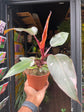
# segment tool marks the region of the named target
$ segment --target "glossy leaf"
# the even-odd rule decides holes
[[[4,76],[2,80],[9,77],[14,76],[14,75],[22,72],[26,69],[34,64],[34,62],[31,58],[29,61],[25,60],[23,61],[19,61],[21,62],[17,63],[9,69],[8,73]]]
[[[35,27],[30,27],[32,28],[14,28],[8,29],[4,31],[4,35],[10,31],[15,30],[21,32],[23,31],[29,33],[31,35],[36,35],[38,31],[39,30]]]
[[[34,62],[35,57],[20,57],[20,60],[23,61],[31,61],[31,58]]]
[[[51,14],[51,11],[47,19],[44,30],[42,36],[42,41],[40,43],[40,47],[42,50],[45,46],[45,42],[47,37],[48,26]]]
[[[71,59],[67,56],[63,54],[59,54],[55,55],[49,55],[47,59],[47,64],[50,72],[54,80],[57,84],[69,97],[78,102],[79,102],[77,94],[77,86],[76,88],[77,82],[76,75],[75,71],[74,66]]]
[[[54,47],[62,45],[65,43],[68,37],[69,33],[65,32],[61,32],[55,35],[51,38],[50,43],[51,47]]]

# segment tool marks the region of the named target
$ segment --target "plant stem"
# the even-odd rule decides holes
[[[41,54],[43,60],[44,56],[44,48],[42,49],[40,49],[40,43],[36,36],[34,35],[33,35],[39,47]]]
[[[41,60],[43,61],[45,57],[46,58],[49,54],[48,53],[51,48],[51,45],[46,51],[44,54],[44,48],[43,51]]]
[[[51,45],[46,51],[44,54],[45,57],[51,48]]]
[[[35,35],[33,35],[38,45],[39,46],[40,46],[40,42],[39,41]]]

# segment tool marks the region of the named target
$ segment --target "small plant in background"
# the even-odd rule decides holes
[[[26,76],[21,73],[19,73],[21,74],[17,76],[17,80],[19,87],[19,89],[17,89],[17,84],[16,87],[16,93],[15,97],[16,95],[15,107],[17,111],[19,110],[22,105],[23,102],[25,101],[26,95],[24,91],[24,84],[26,80]]]
[[[66,112],[66,111],[65,107],[64,110],[62,107],[61,112]]]

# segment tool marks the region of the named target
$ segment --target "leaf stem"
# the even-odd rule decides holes
[[[41,54],[43,60],[44,54],[44,47],[42,50],[40,47],[40,43],[36,36],[34,35],[33,35],[39,47]]]
[[[44,54],[45,57],[51,48],[51,45],[46,51]]]
[[[39,41],[35,35],[33,35],[39,47],[40,46],[40,43]],[[39,48],[40,48],[40,47]]]

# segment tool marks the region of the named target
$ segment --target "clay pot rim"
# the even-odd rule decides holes
[[[27,74],[25,75],[30,75],[32,77],[47,77],[45,76],[50,75],[50,72],[48,72],[44,75],[39,76],[41,75],[33,75],[25,73]]]

